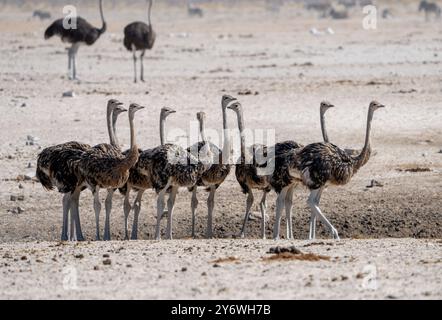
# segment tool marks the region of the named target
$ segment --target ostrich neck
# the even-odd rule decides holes
[[[118,114],[114,112],[112,115],[112,126],[113,140],[116,147],[120,147],[120,145],[118,139],[116,127],[116,123],[118,118]]]
[[[150,27],[151,25],[151,12],[152,4],[152,0],[149,1],[148,16],[148,23]]]
[[[327,143],[329,142],[329,140],[326,128],[325,121],[325,111],[321,110],[320,115],[321,130],[322,132],[324,142]]]
[[[201,136],[202,142],[204,142],[204,144],[208,143],[205,130],[205,124],[203,119],[200,119],[199,122],[199,128]]]
[[[240,136],[241,156],[241,164],[245,164],[245,140],[244,131],[245,129],[243,116],[243,112],[242,110],[238,110],[237,112],[238,122],[238,127],[240,132]]]
[[[223,107],[222,111],[223,123],[223,133],[224,137],[223,150],[223,155],[224,153],[226,157],[229,157],[231,152],[230,140],[228,126],[227,117],[227,113],[226,108]],[[225,158],[228,159],[230,158]]]
[[[130,149],[132,150],[137,149],[135,137],[134,119],[134,115],[132,112],[129,117],[130,131]]]
[[[112,124],[112,120],[111,119],[113,112],[111,107],[108,107],[107,112],[106,118],[107,122],[107,127],[109,136],[110,144],[113,146],[117,146],[116,143],[114,134],[113,130],[114,128]]]
[[[100,33],[104,33],[106,30],[106,23],[104,17],[103,9],[103,5],[102,0],[99,0],[99,6],[100,14],[102,22],[102,28],[100,29]]]
[[[160,121],[160,141],[161,145],[165,145],[165,136],[166,138],[165,127],[166,117],[165,117],[162,115],[161,114]]]
[[[363,149],[362,149],[360,154],[355,158],[356,162],[355,163],[356,169],[358,169],[363,166],[367,163],[370,157],[371,151],[371,143],[370,139],[371,129],[371,125],[373,117],[373,110],[369,110],[367,121],[366,133],[365,142]]]

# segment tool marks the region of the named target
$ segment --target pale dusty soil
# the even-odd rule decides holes
[[[64,244],[52,242],[28,243],[7,243],[0,246],[0,280],[2,284],[0,298],[5,299],[163,299],[371,299],[440,299],[442,295],[442,280],[440,276],[442,263],[442,244],[439,240],[383,239],[379,240],[344,240],[340,242],[275,241],[249,240],[214,240],[152,241]],[[295,245],[303,252],[323,255],[331,259],[321,261],[275,260],[267,261],[269,248],[276,245]],[[110,260],[110,265],[103,265],[104,260]]]
[[[355,256],[356,262],[341,265],[337,262],[287,262],[268,265],[258,260],[273,242],[228,240],[121,243],[79,244],[86,254],[83,260],[73,259],[74,245],[55,247],[34,241],[58,241],[61,227],[61,196],[55,192],[47,192],[35,181],[17,181],[17,176],[34,172],[37,154],[46,146],[73,140],[94,144],[107,141],[104,114],[106,101],[111,97],[145,105],[146,109],[136,114],[137,136],[141,149],[158,145],[158,115],[161,107],[168,106],[179,111],[168,120],[168,128],[188,131],[197,111],[206,111],[209,128],[221,129],[220,97],[224,92],[237,96],[243,104],[247,128],[255,129],[275,129],[277,140],[293,139],[304,144],[321,141],[318,112],[320,100],[327,99],[337,105],[326,115],[330,140],[341,147],[361,148],[364,139],[366,112],[369,102],[376,99],[388,106],[374,115],[372,145],[377,153],[348,185],[325,191],[320,206],[343,238],[442,238],[441,212],[442,162],[442,23],[426,23],[416,14],[414,5],[395,7],[396,19],[380,20],[376,32],[361,29],[361,14],[355,11],[347,21],[317,20],[315,15],[290,6],[278,16],[247,6],[234,8],[210,7],[204,19],[189,19],[181,9],[159,6],[153,17],[158,36],[154,50],[145,56],[146,83],[132,84],[132,57],[122,46],[122,29],[128,22],[144,18],[145,13],[132,6],[107,9],[108,31],[94,46],[80,48],[77,61],[80,81],[72,82],[66,79],[67,59],[64,45],[57,39],[44,42],[43,33],[49,23],[30,19],[31,5],[23,8],[0,7],[0,164],[0,251],[9,251],[16,258],[35,248],[46,257],[63,254],[57,263],[45,258],[39,264],[31,259],[32,276],[28,271],[19,274],[20,267],[29,270],[28,262],[1,261],[9,283],[0,295],[7,297],[88,297],[187,297],[190,293],[202,298],[226,297],[266,297],[281,298],[304,297],[385,297],[390,294],[402,298],[421,297],[440,297],[440,263],[416,264],[420,260],[440,260],[440,245],[426,246],[438,240],[406,240],[346,241],[332,247],[336,252],[326,253],[327,246],[307,248],[333,256]],[[232,174],[217,192],[214,226],[216,238],[230,238],[238,233],[242,222],[245,199]],[[121,283],[127,290],[109,292],[102,289],[113,288],[107,273],[97,278],[104,268],[93,274],[93,265],[101,263],[102,253],[121,247],[128,248],[120,253],[123,272],[128,259],[133,267]],[[44,290],[53,274],[60,278],[62,269],[70,264],[86,269],[89,276],[82,285],[88,287],[90,278],[95,289],[66,292],[61,289]],[[375,292],[355,291],[357,269],[371,259],[376,260],[385,285]],[[174,238],[185,239],[190,235],[190,196],[184,189],[178,196],[174,222]],[[296,239],[306,239],[309,213],[305,202],[308,191],[300,189],[295,194],[294,218]],[[155,195],[149,190],[143,199],[139,236],[151,240],[154,230]],[[198,279],[200,293],[191,291],[193,271],[199,278],[201,265],[215,273],[208,261],[213,258],[236,255],[242,263],[216,269],[217,276]],[[95,236],[91,194],[85,191],[81,199],[82,229],[89,240]],[[111,226],[113,239],[120,240],[123,234],[122,197],[115,195]],[[205,192],[201,190],[197,226],[200,239],[204,234],[206,219]],[[129,142],[127,121],[119,121],[118,134],[125,149]],[[90,7],[79,12],[95,25],[99,24],[96,8]],[[275,195],[269,195],[268,237],[273,227]],[[182,252],[184,247],[202,247],[202,262]],[[316,37],[308,33],[311,27],[322,29],[332,27],[336,34]],[[259,237],[260,220],[249,223],[249,238]],[[278,280],[275,284],[271,276],[253,282],[268,267]],[[350,281],[330,282],[329,278],[342,274],[349,276]],[[37,146],[25,145],[28,134],[39,138]],[[314,274],[313,287],[304,289],[311,267]],[[112,264],[113,279],[120,282],[120,267]],[[267,280],[269,286],[261,290],[243,289],[240,284],[263,287]],[[365,188],[373,178],[383,183],[383,187]],[[237,267],[245,273],[243,280],[232,284],[232,277],[238,277]],[[62,98],[62,92],[75,90],[76,98]],[[411,173],[403,169],[428,168],[429,172]],[[257,95],[238,96],[243,90],[258,91]],[[24,201],[10,201],[10,195],[24,195]],[[229,113],[229,126],[236,126],[234,114]],[[151,280],[170,284],[152,287]],[[61,14],[57,6],[51,9],[54,17]],[[158,279],[162,269],[168,269],[164,279]],[[184,275],[180,273],[182,265],[190,270]],[[173,289],[178,283],[189,291]],[[330,236],[320,227],[319,231],[324,238]],[[138,291],[130,290],[130,283],[137,285]],[[18,207],[24,210],[21,214],[12,213]],[[189,35],[186,39],[176,35],[183,32]],[[331,290],[335,285],[348,291]],[[294,285],[286,280],[290,275]]]

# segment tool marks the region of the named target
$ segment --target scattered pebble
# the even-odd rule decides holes
[[[182,272],[186,272],[187,270],[186,266],[185,268],[184,266],[181,270]]]
[[[97,271],[98,269],[99,271],[99,267],[98,266],[94,266],[93,270]]]
[[[79,254],[75,255],[75,258],[78,259],[83,259],[84,257],[84,255],[82,254]]]
[[[103,258],[108,258],[111,256],[108,254],[103,254]]]
[[[10,201],[14,201],[13,202],[17,201],[17,197],[15,195],[11,195],[10,197]]]
[[[103,265],[111,265],[112,263],[111,259],[107,259],[103,260]]]
[[[268,252],[269,253],[274,254],[278,254],[288,252],[294,254],[301,254],[302,252],[294,246],[286,247],[281,247],[277,246],[275,247],[271,247]]]
[[[381,187],[385,186],[380,182],[376,180],[372,179],[369,185],[366,186],[366,188]]]

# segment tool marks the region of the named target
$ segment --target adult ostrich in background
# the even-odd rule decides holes
[[[44,37],[48,39],[55,35],[59,36],[63,42],[71,43],[72,45],[68,50],[68,67],[69,79],[76,79],[76,55],[81,44],[93,45],[97,40],[106,30],[106,24],[103,13],[102,0],[99,0],[99,7],[102,23],[102,28],[96,28],[84,19],[80,17],[76,17],[76,28],[71,28],[67,29],[63,26],[64,18],[59,19],[55,21],[46,29]],[[71,25],[73,25],[73,21],[65,21]]]
[[[360,168],[368,162],[371,152],[370,135],[371,131],[371,127],[374,111],[385,106],[375,101],[370,103],[368,112],[365,144],[360,154],[356,156],[350,155],[338,147],[330,143],[314,143],[300,149],[276,156],[275,167],[275,171],[272,178],[272,185],[279,194],[277,199],[276,208],[276,218],[274,228],[274,239],[279,239],[281,214],[287,192],[294,185],[301,183],[312,191],[307,201],[311,211],[309,239],[314,239],[316,231],[316,218],[319,218],[329,229],[335,239],[339,239],[338,232],[320,210],[319,205],[320,200],[323,189],[329,184],[338,185],[343,185],[347,184]]]
[[[135,104],[131,104],[129,108],[130,140],[130,151],[124,155],[119,148],[116,148],[111,145],[98,145],[88,150],[83,154],[79,164],[80,172],[88,188],[90,188],[94,196],[94,208],[96,220],[96,239],[100,240],[99,217],[101,209],[101,205],[99,197],[99,189],[105,188],[108,192],[105,204],[106,216],[104,236],[104,240],[110,240],[110,215],[112,208],[112,199],[114,191],[119,188],[123,187],[126,183],[129,176],[130,169],[137,163],[139,155],[139,150],[136,144],[134,122],[133,124],[135,112],[145,107]]]
[[[151,16],[152,0],[148,0],[149,3],[148,8],[148,24],[141,22],[135,22],[131,23],[125,27],[124,32],[124,45],[127,49],[133,53],[134,69],[134,81],[136,84],[137,80],[136,62],[137,60],[136,52],[141,50],[140,61],[141,65],[140,80],[144,83],[144,67],[143,62],[145,51],[153,48],[156,38],[156,34],[153,29],[151,21]]]
[[[208,210],[208,218],[206,236],[208,238],[212,238],[213,234],[213,228],[212,228],[215,193],[218,188],[224,181],[230,173],[230,165],[229,161],[231,153],[231,148],[227,118],[227,106],[237,99],[227,95],[223,95],[221,103],[222,108],[223,130],[224,139],[223,144],[223,150],[220,150],[215,144],[208,142],[204,142],[206,137],[202,137],[202,141],[201,141],[190,147],[189,147],[187,151],[197,154],[207,145],[209,146],[213,155],[213,164],[198,180],[196,185],[189,189],[192,193],[191,207],[192,215],[192,237],[195,237],[195,224],[196,210],[198,205],[197,192],[197,187],[206,187],[208,192],[210,192],[207,200]]]
[[[131,190],[136,190],[137,195],[133,205],[134,212],[134,216],[131,236],[131,240],[138,240],[138,222],[141,205],[142,196],[147,189],[153,188],[150,171],[151,173],[153,163],[151,157],[155,152],[155,148],[142,151],[140,151],[139,159],[135,166],[131,169],[127,183],[123,188],[120,188],[120,192],[125,196],[124,202],[125,236],[125,240],[129,240],[128,229],[128,217],[132,208],[130,204],[130,194]],[[162,108],[160,115],[160,140],[161,144],[160,148],[166,145],[165,129],[166,119],[170,114],[176,113],[176,111],[169,108]]]

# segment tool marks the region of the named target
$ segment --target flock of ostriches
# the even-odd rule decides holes
[[[56,188],[63,194],[63,207],[62,240],[84,240],[81,228],[79,209],[79,198],[82,191],[89,188],[93,193],[96,224],[96,239],[100,240],[100,218],[101,204],[98,190],[106,188],[104,240],[111,240],[110,219],[113,195],[117,190],[124,195],[124,217],[125,239],[129,239],[128,218],[132,209],[134,214],[131,239],[138,239],[138,223],[143,193],[150,188],[157,192],[157,220],[155,238],[161,239],[161,220],[167,214],[166,238],[172,239],[172,225],[175,200],[179,188],[186,188],[191,192],[192,236],[195,237],[195,217],[198,204],[197,187],[205,187],[209,193],[208,200],[207,238],[212,238],[212,226],[216,190],[225,180],[234,166],[237,180],[247,197],[245,215],[240,237],[244,236],[254,200],[253,190],[259,190],[263,192],[260,204],[261,214],[261,236],[265,239],[267,195],[272,189],[278,194],[273,239],[279,239],[281,216],[285,209],[287,225],[286,238],[293,239],[292,222],[292,206],[294,189],[298,186],[305,186],[311,191],[307,202],[311,210],[309,239],[314,239],[318,218],[326,225],[335,239],[339,239],[338,232],[321,211],[319,207],[322,192],[328,184],[343,185],[349,182],[351,178],[368,160],[371,154],[370,137],[371,122],[375,110],[384,106],[374,101],[369,105],[365,144],[362,150],[343,150],[329,142],[325,127],[324,112],[334,105],[323,101],[320,106],[321,125],[324,142],[305,145],[292,141],[287,141],[268,146],[257,144],[246,147],[242,106],[235,98],[226,95],[222,97],[223,133],[223,144],[221,148],[208,141],[205,132],[205,115],[202,111],[196,115],[200,126],[201,142],[186,149],[165,142],[165,123],[167,116],[176,112],[168,108],[162,108],[160,116],[160,133],[161,145],[153,149],[141,150],[137,147],[134,123],[135,113],[144,107],[132,103],[127,111],[121,102],[111,99],[107,106],[107,121],[110,143],[93,146],[77,142],[69,142],[44,149],[38,156],[36,175],[43,186],[49,190]],[[100,29],[95,28],[82,18],[77,17],[77,29],[64,28],[64,19],[57,20],[46,29],[45,38],[57,35],[73,45],[68,51],[70,78],[76,79],[76,55],[80,44],[92,45],[106,30],[101,0],[98,1],[103,24]],[[141,80],[143,81],[143,58],[146,50],[154,47],[155,35],[150,21],[152,0],[148,0],[148,23],[134,22],[125,27],[124,46],[133,53],[136,83],[136,51],[141,50]],[[227,125],[227,109],[233,110],[237,116],[241,150],[239,159],[231,162],[232,150]],[[118,142],[115,128],[118,116],[126,110],[129,116],[131,149],[122,151]],[[266,164],[261,163],[257,158],[258,153],[272,155]],[[272,162],[274,171],[263,174],[262,168]],[[130,204],[130,194],[133,189],[137,194],[134,203]],[[165,201],[168,194],[167,211]]]
[[[106,189],[104,240],[110,240],[110,219],[113,195],[117,189],[124,195],[124,217],[125,239],[129,239],[128,216],[133,208],[134,215],[131,239],[137,239],[138,221],[143,193],[148,189],[154,189],[157,193],[157,220],[155,238],[161,239],[160,222],[165,214],[165,196],[168,195],[166,237],[172,240],[172,225],[175,200],[179,188],[187,188],[192,194],[191,206],[192,218],[192,236],[195,237],[195,216],[198,203],[197,187],[205,187],[209,192],[208,201],[207,238],[212,238],[212,225],[216,190],[225,180],[234,165],[236,178],[247,198],[244,221],[240,237],[244,236],[254,200],[253,190],[261,190],[263,194],[260,204],[262,228],[261,237],[265,238],[267,195],[272,189],[278,194],[273,239],[279,239],[281,216],[285,208],[287,226],[286,238],[292,239],[292,200],[296,186],[305,186],[311,191],[307,202],[311,210],[309,239],[314,239],[317,218],[322,221],[335,239],[339,239],[338,232],[321,211],[319,204],[322,192],[327,185],[343,185],[349,182],[353,175],[369,160],[371,152],[370,135],[372,118],[375,110],[384,106],[374,100],[369,106],[365,143],[361,151],[342,149],[329,142],[325,127],[324,112],[334,105],[323,101],[320,106],[320,117],[324,142],[303,145],[294,141],[284,141],[271,146],[256,144],[246,147],[244,122],[242,106],[236,99],[225,94],[222,98],[223,132],[224,136],[222,149],[207,140],[205,129],[205,112],[197,113],[201,141],[187,149],[165,142],[165,118],[176,111],[169,108],[162,108],[160,116],[160,132],[161,146],[141,151],[137,146],[134,124],[135,113],[144,108],[134,102],[127,111],[118,100],[110,99],[107,106],[107,123],[110,142],[92,146],[78,142],[69,142],[44,149],[38,156],[36,175],[43,186],[50,191],[55,187],[63,194],[63,215],[62,240],[84,240],[81,229],[79,209],[79,196],[83,190],[90,189],[93,195],[96,224],[96,239],[100,240],[100,206],[99,189]],[[232,151],[227,121],[227,109],[233,110],[237,116],[241,150],[239,159],[231,162]],[[130,150],[121,151],[116,134],[117,117],[126,110],[129,115],[130,133]],[[265,164],[256,158],[258,154],[271,155]],[[138,192],[132,206],[129,199],[131,190]],[[268,166],[272,162],[273,171],[263,173],[260,169]]]

